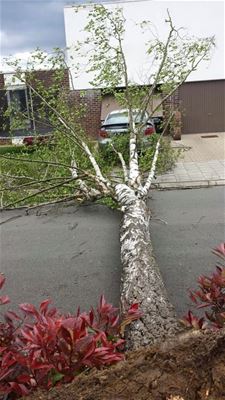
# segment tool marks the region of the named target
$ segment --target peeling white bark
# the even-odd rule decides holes
[[[80,191],[81,191],[84,198],[84,199],[91,200],[96,198],[101,197],[101,195],[100,191],[99,191],[94,188],[89,188],[84,180],[80,179],[77,179],[78,185],[79,183]],[[71,168],[70,170],[73,178],[78,178],[77,165],[75,160],[73,159],[72,163],[71,164]]]
[[[88,200],[90,196],[90,193],[89,195],[90,190],[87,186],[85,182],[81,179],[78,179],[77,181],[80,187],[80,189]],[[70,170],[73,178],[77,178],[78,176],[76,160],[72,160],[71,164],[71,168]]]
[[[134,191],[125,185],[119,184],[116,188],[118,201],[120,202],[124,213],[121,228],[121,234],[120,238],[121,248],[121,259],[123,267],[121,289],[121,301],[123,309],[134,302],[138,302],[144,314],[140,321],[135,322],[129,330],[127,339],[129,347],[136,348],[142,345],[151,344],[166,337],[174,335],[180,329],[174,313],[173,307],[169,301],[163,281],[158,267],[154,258],[150,234],[150,213],[145,201],[138,199]]]
[[[134,121],[133,122],[133,117],[129,111],[129,117],[131,120],[131,125],[130,140],[129,144],[130,150],[129,174],[129,183],[131,187],[137,187],[140,183],[140,176],[138,160],[137,145],[137,132]]]
[[[139,177],[139,171],[138,158],[136,142],[136,138],[134,137],[130,139],[130,165],[129,182],[131,186],[137,185]]]
[[[124,184],[117,184],[115,187],[115,191],[117,199],[122,211],[125,211],[129,206],[135,202],[136,198],[134,190],[132,189],[128,186]]]
[[[103,176],[99,167],[94,157],[89,148],[86,144],[86,143],[82,141],[82,146],[88,157],[95,171],[96,176],[99,181],[100,182],[106,185],[106,187],[110,187],[111,186],[109,181]]]

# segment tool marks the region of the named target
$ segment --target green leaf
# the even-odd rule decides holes
[[[58,382],[64,378],[64,374],[54,371],[53,374],[52,372],[51,380],[54,386],[57,382]]]

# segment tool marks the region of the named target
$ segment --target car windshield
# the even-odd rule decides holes
[[[122,113],[117,113],[109,114],[105,121],[105,124],[109,125],[120,124],[128,124],[128,113],[126,112]]]
[[[127,124],[129,123],[128,112],[126,111],[124,112],[112,113],[108,115],[105,121],[104,125],[114,125]],[[141,114],[140,112],[134,112],[133,115],[134,118],[136,123],[139,123]],[[143,119],[145,122],[148,118],[148,116],[146,112]]]

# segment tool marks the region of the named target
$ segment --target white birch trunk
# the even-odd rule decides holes
[[[141,310],[144,314],[140,321],[133,323],[127,334],[127,342],[129,348],[137,348],[143,345],[151,344],[157,341],[173,335],[180,330],[173,307],[169,301],[163,281],[158,267],[155,260],[152,247],[150,233],[150,212],[144,200],[137,198],[135,192],[125,185],[119,184],[116,189],[118,200],[122,206],[123,212],[123,216],[120,235],[121,251],[121,259],[123,267],[121,289],[121,298],[122,308],[126,309],[131,303],[138,302]]]
[[[130,186],[134,186],[138,187],[138,186],[140,183],[140,176],[138,160],[137,145],[137,134],[136,129],[134,123],[133,126],[132,131],[130,134],[130,154],[129,173],[129,178]]]

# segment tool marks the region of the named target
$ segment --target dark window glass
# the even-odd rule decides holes
[[[10,101],[10,105],[15,107],[18,111],[25,112],[27,111],[27,105],[25,89],[20,89],[18,90],[11,90],[9,91]]]

